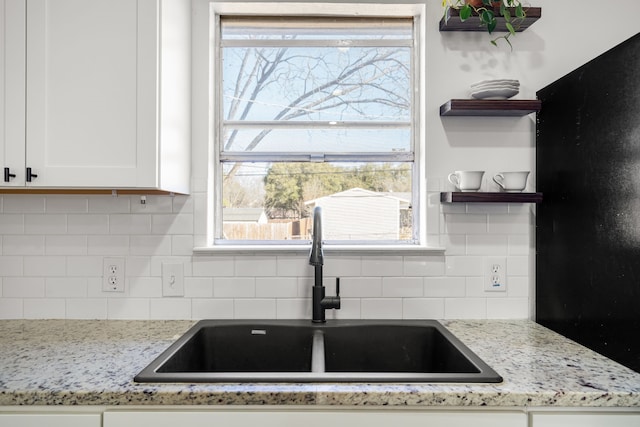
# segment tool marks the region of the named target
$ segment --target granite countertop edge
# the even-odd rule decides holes
[[[304,384],[272,383],[166,384],[136,384],[131,379],[195,321],[2,320],[0,324],[0,406],[29,405],[95,405],[112,406],[135,405],[320,405],[324,406],[499,407],[583,407],[640,408],[640,374],[528,320],[449,320],[440,322],[505,378],[500,384],[412,383],[316,383]]]

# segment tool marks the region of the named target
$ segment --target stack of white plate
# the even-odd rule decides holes
[[[520,85],[519,80],[505,79],[495,79],[493,80],[486,80],[475,83],[471,85],[471,97],[478,99],[507,99],[512,97],[519,93],[519,89]]]

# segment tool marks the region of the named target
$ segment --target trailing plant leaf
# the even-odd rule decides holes
[[[468,4],[467,4],[461,8],[460,11],[460,17],[461,21],[464,21],[470,17],[472,13],[472,7]]]
[[[506,27],[511,34],[515,35],[515,29],[511,23],[510,22],[506,22]],[[506,40],[508,41],[509,40],[505,38],[505,40]]]
[[[516,17],[523,19],[524,19],[526,15],[524,10],[522,4],[518,4],[516,7]]]

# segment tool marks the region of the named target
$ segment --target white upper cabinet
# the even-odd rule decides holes
[[[2,174],[0,176],[0,185],[7,185],[5,181],[15,181],[14,174],[24,174],[25,144],[25,44],[26,40],[25,25],[25,16],[26,8],[24,0],[0,0],[0,51],[5,54],[0,54],[0,166]]]
[[[26,132],[22,140],[4,135],[4,164],[15,176],[4,186],[87,189],[142,189],[189,193],[190,162],[190,2],[185,0],[30,0],[26,4],[26,43],[23,54],[26,65],[26,106],[25,110]],[[4,64],[5,73],[15,73],[13,64]],[[13,3],[24,4],[24,0],[0,0]],[[21,145],[22,154],[12,154]]]

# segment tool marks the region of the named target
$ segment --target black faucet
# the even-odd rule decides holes
[[[313,315],[311,320],[315,323],[322,323],[326,322],[325,315],[325,309],[340,309],[339,282],[339,278],[336,279],[336,296],[325,296],[325,288],[323,285],[323,273],[324,257],[322,244],[321,207],[317,206],[313,212],[313,231],[312,246],[309,257],[309,264],[314,266],[315,270],[315,274],[312,298]]]

